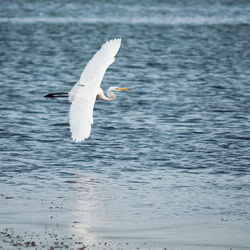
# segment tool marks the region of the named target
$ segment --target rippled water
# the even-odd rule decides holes
[[[62,196],[77,211],[78,229],[85,228],[94,239],[98,234],[113,237],[120,230],[123,236],[129,232],[134,236],[157,239],[156,234],[162,240],[167,238],[168,230],[175,221],[196,222],[198,226],[205,222],[219,223],[227,234],[225,223],[246,225],[249,233],[250,208],[250,126],[250,5],[248,1],[222,1],[171,1],[167,3],[163,1],[129,1],[75,2],[59,1],[1,1],[0,6],[0,50],[1,120],[0,137],[1,141],[0,194],[16,197],[40,198],[55,199]],[[49,100],[42,97],[45,93],[68,91],[79,78],[83,68],[96,50],[108,39],[122,37],[122,45],[115,62],[107,71],[102,84],[104,90],[111,86],[129,87],[133,90],[128,93],[118,93],[118,98],[112,103],[97,101],[94,112],[94,124],[90,138],[82,143],[74,143],[71,139],[68,122],[69,103],[65,100]],[[245,245],[250,243],[244,239],[234,243]],[[228,237],[217,244],[228,243]],[[187,233],[179,236],[188,240]],[[202,230],[210,236],[205,225]]]

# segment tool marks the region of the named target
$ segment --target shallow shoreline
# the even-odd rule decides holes
[[[114,219],[108,223],[107,218],[100,217],[96,220],[90,210],[86,215],[86,207],[81,203],[77,206],[73,194],[66,194],[70,196],[52,196],[48,195],[38,197],[33,193],[28,196],[21,196],[15,193],[7,194],[0,194],[0,249],[22,249],[26,248],[33,249],[114,249],[148,249],[189,250],[206,250],[243,249],[241,250],[249,249],[250,240],[248,238],[249,224],[245,223],[237,223],[229,218],[222,218],[215,221],[204,221],[192,220],[192,218],[179,218],[179,220],[163,221],[162,224],[158,221],[150,225],[144,224],[138,226],[136,221],[131,221],[126,226],[126,219],[122,218],[118,221]]]

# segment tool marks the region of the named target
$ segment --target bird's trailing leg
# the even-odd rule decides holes
[[[61,92],[59,93],[50,93],[44,96],[44,97],[49,98],[65,97],[68,97],[68,93]]]

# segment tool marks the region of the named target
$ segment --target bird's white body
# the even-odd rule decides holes
[[[92,123],[93,125],[93,111],[96,98],[97,99],[102,99],[107,101],[116,99],[112,91],[117,90],[129,90],[127,89],[122,89],[117,87],[113,87],[108,90],[108,98],[103,94],[103,90],[100,88],[101,82],[106,71],[109,65],[115,61],[115,57],[120,47],[121,43],[121,39],[115,39],[109,41],[102,45],[101,49],[97,51],[84,69],[79,80],[70,91],[68,94],[68,98],[71,103],[69,115],[70,128],[72,135],[72,139],[77,142],[82,141],[90,136],[91,128]]]

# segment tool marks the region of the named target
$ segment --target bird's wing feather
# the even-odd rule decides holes
[[[114,58],[118,51],[121,43],[121,39],[115,39],[109,41],[102,45],[101,49],[96,52],[83,71],[79,82],[76,83],[69,93],[69,101],[71,102],[70,111],[70,128],[72,135],[72,139],[77,142],[82,141],[90,136],[91,126],[93,123],[93,110],[97,94],[100,89],[100,84],[108,66],[114,62]]]
[[[96,98],[96,94],[93,95],[86,87],[83,87],[79,86],[80,89],[80,94],[78,88],[78,96],[75,97],[72,101],[72,103],[70,107],[70,128],[72,135],[72,139],[77,142],[78,142],[82,141],[90,136],[91,128],[92,123],[93,125],[93,110]]]
[[[85,67],[81,75],[80,79],[79,84],[99,89],[102,79],[109,65],[113,63],[115,59],[114,58],[118,51],[120,47],[121,43],[121,39],[115,39],[113,40],[107,41],[95,54]]]

